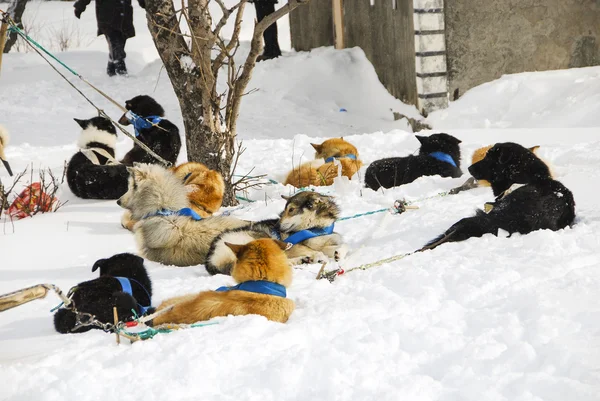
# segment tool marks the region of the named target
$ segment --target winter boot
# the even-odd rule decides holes
[[[116,74],[115,68],[115,64],[111,61],[109,61],[107,65],[107,67],[106,71],[109,77],[115,76]]]
[[[115,69],[115,73],[118,75],[123,76],[128,76],[128,74],[125,62],[124,60],[118,60],[114,62]]]

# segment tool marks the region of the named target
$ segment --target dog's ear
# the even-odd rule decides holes
[[[146,177],[146,173],[139,169],[139,163],[136,167],[137,162],[136,164],[135,162],[133,167],[127,167],[127,169],[131,177],[136,181],[140,180]]]
[[[290,198],[291,200],[291,196],[289,196],[281,195],[281,198],[287,201],[289,201]]]
[[[344,137],[342,136],[339,138],[342,140],[344,140]]]
[[[285,251],[290,249],[293,245],[294,244],[289,243],[276,239],[273,240],[280,248],[281,249]]]
[[[246,245],[230,244],[232,243],[225,242],[224,244],[231,249],[236,256],[238,256],[243,249],[244,249]]]
[[[317,144],[311,143],[311,145],[315,150],[318,154],[319,153],[322,151],[323,145],[321,144]]]
[[[541,145],[535,145],[537,146],[530,147],[529,150],[533,152],[535,154],[537,150],[540,146]]]
[[[427,139],[428,137],[417,135],[415,135],[415,137],[421,144],[425,144],[427,141]]]
[[[101,271],[100,274],[102,271],[102,267],[106,259],[101,259],[97,261],[96,261],[93,266],[92,268],[92,272],[95,272],[99,267]]]
[[[463,142],[459,139],[451,135],[449,135],[452,140],[457,144],[459,144]]]
[[[88,120],[83,120],[75,118],[74,117],[74,121],[78,123],[79,126],[83,129],[85,129],[86,128],[88,124]]]
[[[507,163],[511,160],[513,156],[513,152],[512,152],[508,149],[504,149],[500,151],[498,158],[498,163],[501,165],[503,165]]]

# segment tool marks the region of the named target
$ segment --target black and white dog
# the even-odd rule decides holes
[[[405,157],[396,157],[377,160],[370,164],[365,174],[365,186],[377,191],[380,187],[388,188],[395,187],[412,182],[420,177],[425,176],[439,175],[443,177],[460,177],[462,173],[460,166],[460,140],[450,135],[443,133],[439,133],[427,137],[415,135],[421,144],[418,156],[412,155]]]
[[[151,97],[146,95],[140,95],[126,101],[125,107],[129,111],[120,118],[119,123],[125,125],[133,125],[137,139],[146,145],[157,154],[174,165],[175,164],[181,148],[181,140],[178,128],[168,120],[164,118],[164,111],[163,107]],[[133,147],[120,162],[131,167],[135,162],[140,163],[155,164],[158,162],[153,156],[149,154],[135,142]]]
[[[475,179],[489,181],[496,198],[495,202],[486,204],[487,213],[479,210],[475,216],[462,219],[437,238],[429,242],[423,249],[432,249],[446,242],[462,241],[472,237],[479,237],[489,233],[497,235],[499,228],[511,234],[517,232],[523,234],[542,229],[558,230],[572,225],[575,217],[575,202],[571,191],[558,181],[552,179],[548,166],[530,150],[515,143],[500,143],[493,146],[482,160],[470,166],[469,171]]]
[[[70,189],[77,197],[88,199],[117,199],[127,192],[129,174],[125,165],[119,165],[115,158],[115,148],[117,137],[116,129],[110,120],[102,117],[95,117],[87,120],[74,119],[83,128],[78,143],[80,149],[71,159],[68,164],[66,174],[67,182]]]
[[[83,282],[71,289],[73,303],[77,311],[92,314],[102,323],[114,323],[113,307],[117,307],[118,316],[120,321],[125,321],[134,317],[133,309],[138,316],[150,311],[152,288],[151,281],[144,266],[144,261],[141,257],[127,253],[121,253],[106,259],[100,259],[93,265],[92,272],[100,268],[100,277],[89,281]],[[80,333],[96,327],[90,326],[77,327],[77,321],[76,314],[69,309],[61,308],[54,314],[54,325],[56,330],[61,333],[69,333],[73,332]]]

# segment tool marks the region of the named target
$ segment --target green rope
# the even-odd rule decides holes
[[[140,340],[144,340],[153,338],[156,334],[167,334],[177,330],[163,328],[157,329],[151,327],[147,327],[145,331],[137,333],[133,333],[129,332],[123,328],[118,329],[120,333],[122,333],[139,338]],[[188,326],[185,328],[194,328],[207,326],[219,324],[219,322],[214,322],[210,323],[196,323]]]
[[[236,199],[252,203],[256,202],[256,200],[252,200],[245,197],[236,195]]]
[[[388,208],[383,208],[385,209],[381,209],[373,211],[362,213],[357,214],[350,216],[340,218],[336,221],[341,221],[348,220],[360,217],[374,214],[383,212],[391,210]]]
[[[37,42],[29,36],[22,30],[15,25],[11,24],[8,29],[9,32],[13,32],[18,34],[25,38],[32,43],[47,55],[57,62],[65,68],[74,75],[81,78],[81,76],[75,71],[56,57]]]

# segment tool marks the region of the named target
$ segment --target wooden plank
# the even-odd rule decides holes
[[[334,33],[335,47],[337,49],[341,49],[345,48],[344,39],[344,25],[343,4],[343,0],[332,0],[333,14]]]

